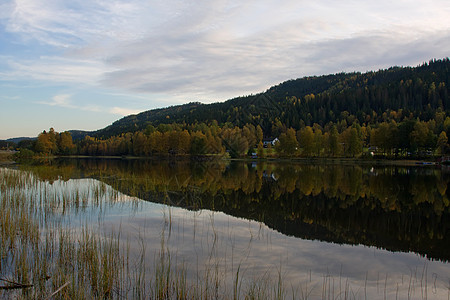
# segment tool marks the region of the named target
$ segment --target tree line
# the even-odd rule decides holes
[[[50,128],[48,132],[45,130],[38,135],[37,139],[34,140],[30,139],[24,140],[18,143],[18,146],[20,150],[20,156],[27,157],[32,156],[36,153],[47,155],[72,155],[77,154],[77,146],[73,141],[71,133],[67,131],[59,133],[54,130],[54,128]]]
[[[139,156],[143,157],[162,156],[201,156],[205,155],[226,156],[233,158],[250,156],[262,158],[267,157],[357,157],[364,155],[390,157],[399,157],[444,155],[449,151],[448,138],[450,131],[450,118],[443,112],[436,113],[434,118],[427,121],[403,116],[401,111],[391,111],[387,120],[377,124],[361,124],[351,115],[337,123],[328,123],[325,127],[315,123],[311,126],[304,125],[297,130],[276,120],[272,126],[276,129],[277,136],[265,137],[261,125],[246,124],[241,128],[230,123],[220,126],[215,122],[208,124],[203,123],[190,125],[173,123],[173,124],[148,125],[145,130],[125,133],[105,138],[87,136],[74,142],[69,132],[58,133],[52,128],[39,134],[37,140],[25,147],[35,152],[50,155],[126,156]]]
[[[232,99],[225,102],[209,104],[194,103],[152,110],[120,119],[104,129],[75,137],[71,143],[68,133],[42,132],[36,142],[27,141],[27,148],[38,153],[53,154],[161,156],[210,155],[228,155],[232,157],[242,157],[247,155],[287,157],[356,157],[369,153],[380,156],[442,155],[447,153],[450,130],[450,59],[433,60],[416,67],[397,67],[366,73],[342,73],[331,75],[305,77],[287,81],[271,88],[263,93]],[[279,141],[272,145],[264,142],[266,138]]]

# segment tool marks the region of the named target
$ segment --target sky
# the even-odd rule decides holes
[[[272,86],[287,80],[308,76],[357,71],[363,72],[397,66],[415,66],[434,58],[450,57],[450,0],[380,0],[376,1],[356,0],[318,0],[314,1],[292,0],[203,0],[193,1],[169,0],[1,0],[0,5],[0,139],[25,136],[32,137],[52,127],[59,132],[67,130],[94,130],[104,128],[122,117],[152,109],[198,101],[204,103],[224,101],[234,97],[262,92]]]

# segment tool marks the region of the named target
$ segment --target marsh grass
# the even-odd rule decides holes
[[[121,205],[121,194],[102,183],[90,181],[82,186],[70,185],[64,181],[54,184],[39,181],[31,173],[0,168],[0,298],[33,299],[241,299],[309,299],[313,298],[330,299],[367,299],[367,275],[365,286],[355,286],[348,279],[336,278],[328,274],[324,275],[321,284],[310,279],[288,287],[281,267],[274,272],[270,270],[255,276],[248,276],[242,262],[235,263],[231,257],[231,269],[227,264],[227,258],[218,257],[218,234],[211,218],[212,236],[208,266],[201,266],[178,256],[177,252],[172,252],[167,243],[173,229],[173,217],[170,207],[164,215],[159,252],[150,253],[143,234],[138,235],[138,255],[132,255],[131,242],[123,238],[120,226],[118,230],[98,230],[103,225],[101,216],[107,206]],[[427,299],[428,293],[427,270],[425,266],[422,271],[416,270],[404,283],[409,284],[407,298]],[[86,222],[73,226],[76,217],[80,212],[98,215],[98,223]],[[388,275],[377,280],[377,284],[384,292],[378,293],[386,298]],[[195,267],[197,276],[193,278],[188,275]],[[322,291],[313,295],[313,290]]]

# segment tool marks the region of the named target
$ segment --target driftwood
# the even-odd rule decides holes
[[[12,281],[6,279],[0,278],[0,281],[4,281],[4,282],[8,283],[8,285],[2,286],[0,286],[0,290],[6,290],[21,289],[33,287],[33,285],[31,284],[23,284]],[[46,299],[48,300],[52,298],[56,295],[63,289],[70,284],[70,280],[60,287],[49,296]],[[46,277],[46,279],[50,278],[51,277]]]
[[[58,293],[64,288],[68,285],[69,285],[70,281],[67,282],[63,285],[50,295],[47,299],[48,300],[55,296]]]
[[[0,290],[5,290],[20,289],[29,288],[34,286],[31,284],[24,284],[11,281],[6,279],[0,278],[0,281],[3,281],[8,283],[8,285],[2,286],[0,286]]]

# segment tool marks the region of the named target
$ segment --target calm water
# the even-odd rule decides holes
[[[129,160],[74,159],[70,160],[56,160],[42,165],[20,166],[57,190],[86,189],[87,195],[92,187],[100,186],[120,194],[119,199],[104,206],[89,202],[64,215],[64,222],[75,230],[87,223],[94,224],[99,232],[121,231],[121,239],[130,243],[132,256],[137,257],[144,251],[150,259],[147,265],[150,269],[154,256],[163,247],[169,251],[176,262],[184,264],[192,281],[198,280],[199,275],[214,273],[224,279],[224,290],[231,290],[237,273],[243,283],[281,280],[288,296],[291,292],[298,298],[355,298],[450,299],[450,208],[449,195],[450,171],[439,167],[397,167],[393,166],[241,162],[209,162]]]

